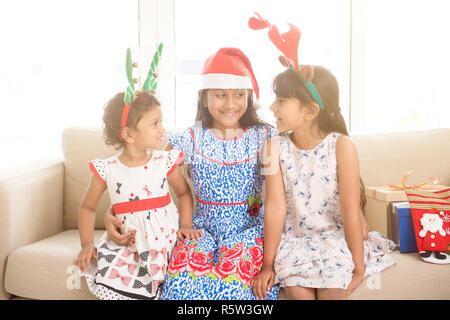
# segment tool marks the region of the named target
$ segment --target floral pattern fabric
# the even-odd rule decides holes
[[[287,210],[284,227],[275,260],[276,281],[281,287],[292,286],[319,288],[337,288],[346,289],[351,281],[354,267],[351,253],[346,243],[339,201],[339,194],[336,155],[336,144],[339,134],[331,133],[317,146],[311,150],[301,150],[295,147],[288,136],[281,137],[280,148],[280,164],[286,192]],[[364,277],[375,274],[396,263],[389,254],[396,247],[393,242],[385,238],[378,232],[370,232],[368,238],[364,243],[364,261],[366,265]]]
[[[197,200],[193,218],[193,227],[202,230],[205,235],[197,241],[179,241],[170,259],[161,299],[199,299],[220,300],[242,299],[255,300],[254,296],[249,285],[251,280],[261,269],[263,253],[263,223],[264,205],[260,203],[259,211],[255,209],[251,215],[248,201],[250,196],[256,198],[262,194],[263,177],[261,173],[262,168],[259,156],[264,144],[277,131],[268,126],[254,126],[246,129],[239,138],[227,140],[217,137],[209,128],[193,127],[171,135],[169,141],[173,147],[183,151],[189,168],[194,194]],[[268,295],[269,299],[278,299],[278,287],[274,286]]]

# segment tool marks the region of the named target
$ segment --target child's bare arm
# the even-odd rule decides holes
[[[338,175],[340,199],[340,206],[344,229],[345,237],[350,251],[351,251],[353,260],[355,267],[352,281],[348,288],[350,293],[362,280],[365,268],[364,261],[364,254],[363,231],[361,227],[360,198],[360,185],[359,162],[356,148],[351,140],[348,137],[342,136],[338,138],[336,145],[336,157],[338,169]]]
[[[77,259],[77,265],[84,271],[86,266],[90,267],[90,259],[94,256],[95,258],[94,237],[95,215],[95,210],[98,204],[100,198],[106,188],[106,184],[94,175],[91,175],[90,182],[80,205],[78,213],[78,224],[79,228],[81,245],[82,249]]]
[[[135,236],[135,231],[131,230],[126,233],[124,232],[125,226],[123,222],[115,215],[111,205],[110,208],[105,212],[104,217],[104,222],[105,228],[108,233],[108,237],[115,243],[120,246],[127,246],[131,244],[134,240]]]
[[[193,210],[193,200],[190,188],[185,179],[183,175],[179,166],[177,166],[173,172],[168,176],[168,182],[178,199],[179,223],[180,228],[177,233],[179,239],[183,239],[185,236],[188,240],[191,239],[197,239],[204,234],[199,230],[195,230],[192,228]]]
[[[285,191],[279,162],[278,145],[277,141],[272,140],[267,143],[267,148],[264,153],[264,162],[265,168],[271,168],[271,170],[267,170],[265,177],[266,198],[264,204],[264,243],[263,264],[261,272],[252,280],[252,288],[256,297],[260,299],[267,298],[267,292],[273,286],[275,274],[274,269],[274,262],[276,253],[282,233],[286,211],[286,206]]]

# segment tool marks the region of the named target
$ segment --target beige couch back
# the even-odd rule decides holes
[[[425,181],[432,177],[438,177],[442,179],[441,184],[450,185],[450,129],[438,129],[434,130],[416,132],[352,136],[359,152],[361,175],[366,186],[393,184],[400,184],[403,176],[407,171],[413,169],[414,173],[407,183],[417,183]],[[64,229],[70,229],[77,228],[77,214],[80,202],[89,181],[90,173],[88,166],[88,161],[97,158],[105,158],[119,152],[105,145],[103,141],[101,129],[73,127],[67,129],[63,132],[62,147],[65,160],[64,205]],[[103,216],[109,205],[107,193],[105,192],[97,209],[96,221],[95,225],[97,229],[104,229]]]

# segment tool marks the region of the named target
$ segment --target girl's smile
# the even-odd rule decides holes
[[[207,98],[204,104],[210,113],[213,119],[212,127],[220,130],[224,132],[228,129],[236,129],[240,128],[239,119],[243,116],[247,109],[247,96],[248,98],[247,90],[243,89],[210,89],[207,94]]]

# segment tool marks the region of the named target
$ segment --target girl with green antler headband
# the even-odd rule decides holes
[[[268,214],[264,217],[264,261],[262,271],[251,284],[257,297],[264,298],[267,290],[275,283],[283,287],[289,299],[344,299],[367,277],[396,264],[389,254],[396,246],[377,232],[368,233],[368,227],[362,214],[365,204],[364,187],[360,178],[357,152],[354,144],[349,137],[345,122],[340,112],[338,83],[330,71],[320,66],[298,65],[298,45],[301,33],[296,26],[289,24],[290,30],[280,35],[278,28],[257,14],[249,20],[249,27],[254,30],[269,29],[268,37],[283,54],[279,61],[288,69],[275,77],[272,86],[277,98],[270,107],[276,119],[277,128],[282,135],[279,141],[279,153],[274,156],[274,161],[279,161],[283,178],[287,208],[286,213]]]
[[[182,237],[182,233],[200,233],[192,228],[192,197],[188,186],[178,166],[183,162],[183,153],[175,149],[168,151],[159,150],[163,147],[165,130],[162,124],[162,111],[159,101],[154,95],[157,85],[155,72],[161,57],[162,43],[153,56],[148,75],[140,92],[136,90],[131,70],[138,65],[132,63],[130,50],[127,51],[126,72],[129,85],[126,91],[115,95],[106,105],[103,118],[105,142],[122,152],[106,159],[95,159],[89,162],[89,167],[92,173],[89,185],[80,206],[78,217],[81,245],[81,249],[76,262],[86,278],[90,291],[100,299],[158,299],[164,280],[169,257],[178,237]],[[95,245],[93,236],[96,208],[101,196],[107,189],[114,212],[123,226],[122,234],[118,238],[110,237],[106,231]],[[178,197],[178,210],[173,202],[169,193],[169,185]],[[179,220],[183,222],[184,229],[179,229]]]

